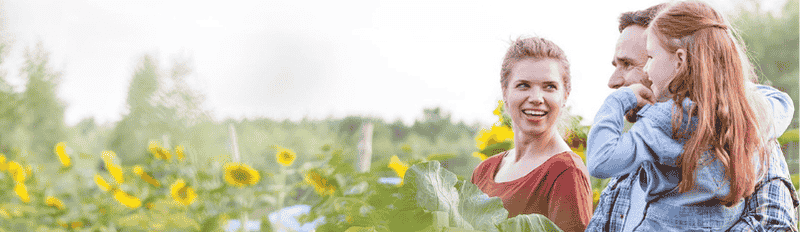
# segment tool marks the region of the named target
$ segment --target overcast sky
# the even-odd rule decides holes
[[[69,126],[92,116],[100,123],[117,122],[124,112],[127,89],[137,64],[144,54],[155,55],[165,71],[176,58],[190,59],[194,70],[190,78],[192,86],[206,97],[205,107],[212,111],[216,120],[266,117],[278,120],[338,118],[350,115],[376,116],[391,122],[399,118],[409,125],[421,117],[423,108],[440,106],[459,122],[491,124],[496,119],[492,112],[500,95],[499,75],[502,58],[510,40],[520,36],[536,35],[552,40],[565,51],[571,63],[573,88],[567,104],[577,114],[591,120],[605,97],[611,92],[605,85],[612,71],[611,60],[618,33],[617,18],[623,12],[642,9],[661,2],[653,0],[601,1],[376,1],[102,1],[77,0],[73,1],[5,0],[2,4],[4,23],[3,36],[12,41],[12,51],[1,68],[8,73],[7,80],[21,90],[22,83],[19,74],[24,50],[40,41],[51,54],[51,63],[63,76],[57,95],[67,104],[65,119]],[[725,11],[732,9],[732,4],[719,0],[710,2]],[[786,0],[764,0],[767,7],[780,5]]]

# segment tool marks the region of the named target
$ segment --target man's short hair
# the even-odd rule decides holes
[[[644,10],[626,12],[620,15],[619,22],[619,31],[621,32],[629,26],[633,25],[637,25],[646,28],[659,12],[664,9],[667,5],[667,3],[663,3],[650,7]]]

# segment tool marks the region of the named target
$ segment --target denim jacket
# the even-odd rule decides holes
[[[636,97],[629,88],[622,88],[608,97],[595,118],[595,124],[589,134],[587,152],[588,169],[593,176],[600,178],[613,177],[604,191],[587,231],[620,231],[625,221],[624,217],[631,205],[630,199],[631,187],[640,187],[647,193],[643,221],[637,224],[636,230],[725,230],[738,223],[735,228],[756,228],[757,220],[741,220],[751,213],[765,220],[772,219],[779,216],[796,230],[796,219],[793,206],[798,204],[793,188],[788,180],[788,171],[779,148],[775,146],[771,153],[772,166],[766,171],[768,175],[759,182],[754,196],[770,191],[779,191],[782,202],[789,198],[788,204],[775,204],[768,210],[753,210],[763,206],[750,201],[769,201],[769,197],[752,197],[730,208],[713,203],[713,199],[727,195],[729,191],[729,183],[724,175],[724,169],[719,161],[712,161],[710,153],[706,152],[702,161],[711,161],[708,165],[698,166],[694,191],[678,193],[677,185],[680,180],[680,171],[674,163],[683,150],[683,141],[672,140],[671,117],[673,109],[672,101],[645,106],[638,114],[640,120],[626,133],[622,133],[624,113],[636,106]],[[772,103],[775,137],[786,129],[793,113],[792,101],[787,95],[767,86],[758,86],[758,90]],[[685,109],[693,103],[686,98],[682,103]],[[684,111],[684,124],[689,120]],[[747,221],[751,226],[739,226]],[[763,216],[758,213],[770,214],[774,216]],[[788,187],[781,186],[788,182]]]

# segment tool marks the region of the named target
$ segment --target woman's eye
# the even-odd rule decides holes
[[[519,88],[523,88],[528,87],[528,85],[524,83],[520,83],[519,85],[518,83],[516,87]]]
[[[554,85],[547,85],[546,88],[551,89],[555,89],[558,87]]]

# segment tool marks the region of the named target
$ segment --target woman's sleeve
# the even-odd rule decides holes
[[[671,121],[669,103],[659,103],[660,108],[653,105],[647,105],[641,109],[636,117],[641,117],[627,133],[623,133],[625,111],[633,109],[636,105],[636,97],[630,88],[624,87],[609,95],[595,117],[594,122],[587,139],[587,165],[590,175],[601,179],[618,176],[635,171],[644,162],[650,162],[657,161],[669,164],[682,150],[682,146],[674,142],[670,135]],[[654,158],[654,154],[660,156]]]
[[[792,120],[794,111],[793,102],[789,95],[772,87],[763,85],[756,85],[756,87],[761,94],[765,96],[765,100],[770,103],[772,109],[773,123],[773,127],[775,134],[771,135],[771,137],[776,138],[783,134],[788,127]]]
[[[584,231],[590,220],[593,212],[592,195],[586,175],[577,168],[573,167],[567,169],[559,175],[556,179],[549,197],[548,209],[548,213],[547,217],[557,225],[561,229],[565,231]]]

